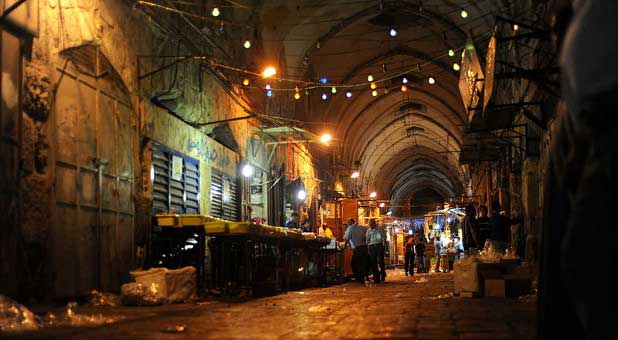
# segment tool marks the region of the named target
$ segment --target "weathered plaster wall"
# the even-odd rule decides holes
[[[177,113],[186,120],[196,122],[207,122],[246,115],[245,110],[229,97],[226,90],[194,61],[179,63],[178,68],[170,68],[138,83],[138,75],[167,63],[168,60],[141,61],[138,66],[138,55],[147,55],[187,53],[182,42],[155,27],[145,16],[122,0],[40,0],[39,36],[34,39],[32,59],[27,61],[25,73],[23,162],[25,171],[21,189],[29,193],[23,197],[23,218],[22,231],[27,248],[33,245],[42,245],[41,249],[36,249],[27,255],[33,267],[46,268],[46,273],[33,273],[43,279],[39,286],[30,289],[48,292],[52,281],[51,276],[64,274],[48,272],[54,268],[48,255],[54,235],[49,235],[56,214],[55,189],[58,174],[54,172],[55,154],[62,145],[57,145],[54,115],[55,92],[59,79],[59,72],[65,65],[65,59],[60,54],[64,49],[89,44],[99,46],[102,53],[110,62],[128,91],[130,103],[141,124],[135,123],[142,131],[139,143],[148,152],[148,139],[155,140],[199,160],[201,169],[200,208],[204,213],[209,213],[210,171],[212,166],[234,176],[238,160],[247,152],[247,138],[251,133],[252,127],[246,119],[229,123],[233,135],[241,150],[237,155],[206,135],[215,125],[204,127],[201,132],[149,103],[154,94],[171,89],[181,94],[182,102]],[[148,173],[142,174],[142,170],[149,170],[150,155],[135,151],[133,155],[135,184],[133,199],[136,209],[136,232],[134,243],[143,244],[147,238],[149,218]],[[67,135],[76,138],[94,131],[82,131]],[[141,264],[144,259],[136,258],[135,265]],[[143,99],[140,111],[139,97]],[[243,106],[249,106],[240,99]]]

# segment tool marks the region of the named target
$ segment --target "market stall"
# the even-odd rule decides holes
[[[157,229],[160,234],[160,239],[165,240],[153,245],[156,250],[152,252],[154,265],[175,267],[180,264],[197,266],[202,287],[233,293],[243,290],[256,293],[271,291],[285,291],[325,283],[327,276],[328,253],[333,252],[327,247],[332,243],[330,239],[317,236],[313,233],[302,233],[298,230],[246,222],[233,222],[217,219],[202,215],[188,215],[162,214],[157,216]],[[192,248],[185,245],[190,240],[195,243]],[[196,250],[187,253],[184,248]],[[168,244],[172,246],[162,246]]]

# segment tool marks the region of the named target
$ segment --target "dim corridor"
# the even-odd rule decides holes
[[[11,339],[180,339],[443,339],[534,339],[535,310],[534,299],[529,296],[518,298],[467,298],[453,297],[450,293],[453,289],[453,275],[449,273],[436,273],[407,277],[400,271],[388,271],[387,282],[379,285],[363,286],[354,282],[322,288],[318,288],[238,302],[214,301],[153,307],[80,307],[79,313],[102,315],[119,321],[101,327],[85,328],[46,329],[42,331],[15,335]],[[177,325],[187,325],[183,332],[174,331]]]

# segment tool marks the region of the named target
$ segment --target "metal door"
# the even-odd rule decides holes
[[[135,211],[133,198],[136,157],[138,152],[138,138],[135,114],[131,107],[128,92],[110,63],[100,52],[98,46],[86,45],[63,52],[64,64],[57,68],[58,81],[55,102],[56,146],[54,227],[52,232],[56,296],[75,296],[84,294],[94,288],[108,291],[118,289],[121,275],[132,268],[135,251],[134,246]]]

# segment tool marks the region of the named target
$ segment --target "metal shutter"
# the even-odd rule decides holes
[[[232,221],[240,221],[240,211],[239,207],[240,197],[239,184],[236,178],[224,174],[220,171],[216,169],[212,169],[211,194],[211,215],[217,217]]]
[[[180,153],[165,147],[157,143],[153,143],[152,154],[152,163],[154,171],[153,186],[153,213],[167,212],[191,214],[195,214],[199,213],[199,161],[193,159]],[[174,156],[178,157],[182,159],[182,175],[180,179],[172,179],[172,162]]]

